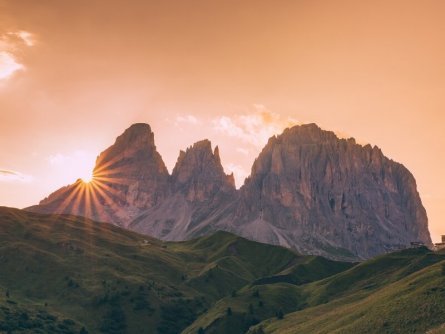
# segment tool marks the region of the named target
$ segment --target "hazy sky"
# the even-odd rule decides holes
[[[445,0],[360,0],[225,1],[163,0],[154,1],[110,0],[0,0],[0,205],[23,207],[36,203],[52,191],[90,172],[97,154],[113,143],[116,136],[134,122],[147,122],[153,128],[158,149],[171,171],[180,150],[205,137],[218,144],[226,171],[235,171],[239,187],[268,137],[295,123],[314,122],[343,136],[353,136],[360,142],[379,146],[387,156],[406,165],[414,175],[430,220],[430,230],[436,242],[439,234],[445,234],[445,152]]]

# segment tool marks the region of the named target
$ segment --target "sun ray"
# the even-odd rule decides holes
[[[66,191],[71,193],[65,198],[63,200],[56,208],[51,215],[56,217],[57,218],[62,214],[69,213],[65,211],[72,202],[75,201],[79,193],[81,188],[79,184],[80,183],[76,183],[72,185],[72,190],[68,190]]]
[[[93,214],[96,220],[102,221],[106,221],[105,217],[104,216],[104,210],[99,210],[100,199],[98,198],[100,195],[98,188],[94,182],[91,186],[90,190],[91,194],[91,202]]]
[[[105,199],[105,201],[109,203],[110,204],[114,204],[116,203],[116,198],[119,202],[120,201],[123,199],[120,197],[114,196],[109,190],[106,186],[98,185],[97,184],[96,190],[99,194],[101,196]],[[113,207],[110,205],[110,209],[111,208]]]
[[[113,187],[106,183],[99,181],[96,184],[96,186],[103,190],[106,190],[110,195],[115,197],[119,199],[119,200],[123,200],[125,196],[123,193],[113,188]]]
[[[57,206],[50,215],[51,219],[53,225],[57,224],[59,220],[61,215],[68,214],[73,214],[74,210],[73,209],[75,203],[79,201],[79,196],[81,192],[82,187],[80,182],[77,182],[69,187],[72,189],[68,189],[69,195],[60,203]],[[71,206],[71,208],[67,210],[68,207]]]
[[[99,176],[94,177],[94,180],[99,180],[103,182],[113,183],[114,184],[129,185],[129,184],[131,181],[127,178],[121,177],[117,174],[113,174],[115,175]]]
[[[97,235],[94,230],[94,225],[92,221],[94,213],[92,210],[92,194],[94,191],[95,187],[93,182],[89,183],[83,183],[81,187],[82,187],[83,191],[82,197],[83,201],[83,207],[84,217],[83,221],[84,225],[83,227],[85,231],[86,237],[90,247],[94,247],[96,243],[94,238],[98,236]],[[95,270],[97,263],[97,258],[94,256],[89,256],[87,262],[89,265],[89,272],[92,279],[95,275]]]
[[[100,180],[115,183],[123,184],[127,184],[132,181],[130,180],[129,180],[127,176],[123,176],[121,172],[125,170],[122,168],[118,169],[115,169],[111,170],[106,173],[104,172],[105,173],[94,174],[93,180]]]
[[[79,189],[79,193],[76,197],[73,203],[72,208],[72,212],[77,213],[81,213],[82,211],[82,206],[81,206],[84,196],[84,186],[81,184],[80,183]]]
[[[116,156],[105,162],[101,161],[100,162],[101,157],[100,155],[96,162],[96,165],[93,171],[93,173],[94,175],[99,174],[105,170],[106,169],[110,169],[111,166],[115,163],[119,161],[121,158],[120,156]],[[116,167],[112,168],[111,169],[115,169]]]
[[[91,192],[92,185],[88,183],[87,183],[85,184],[84,185],[84,213],[86,217],[91,217],[92,214],[90,205],[91,199],[91,195],[90,190]]]

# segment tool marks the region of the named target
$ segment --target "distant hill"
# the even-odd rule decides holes
[[[86,184],[80,180],[55,192],[27,211],[45,213],[66,213],[84,216],[99,221],[107,222],[164,240],[176,241],[185,240],[223,230],[260,242],[285,246],[304,254],[322,255],[334,259],[353,261],[370,258],[387,252],[409,247],[411,242],[420,242],[432,246],[427,224],[427,216],[418,193],[414,177],[404,166],[385,157],[378,147],[369,145],[363,146],[356,143],[354,139],[340,139],[332,132],[323,130],[314,124],[295,126],[270,139],[253,164],[251,174],[239,190],[235,188],[233,175],[226,175],[221,163],[218,146],[213,149],[209,140],[198,142],[181,152],[170,176],[154,143],[154,135],[149,125],[139,123],[133,125],[117,138],[115,143],[99,155],[95,166],[93,182]]]

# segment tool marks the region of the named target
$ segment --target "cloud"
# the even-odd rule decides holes
[[[241,140],[258,148],[263,147],[271,136],[281,133],[286,128],[300,123],[296,119],[290,118],[283,119],[280,115],[269,111],[264,105],[258,104],[254,104],[253,109],[250,113],[230,117],[228,116],[220,116],[212,120],[213,127],[216,131]]]
[[[77,150],[68,154],[57,153],[48,157],[48,162],[49,160],[50,165],[55,166],[62,166],[62,165],[75,163],[80,161],[91,160],[94,156],[82,150]]]
[[[18,63],[14,56],[10,53],[6,51],[0,51],[0,80],[5,79],[9,77],[14,73],[19,70],[25,69],[24,68],[23,64]]]
[[[33,34],[27,31],[20,30],[22,31],[10,32],[7,35],[14,36],[19,39],[27,46],[34,46],[35,42],[35,39]]]
[[[175,119],[175,125],[177,126],[181,124],[185,124],[196,125],[200,123],[200,120],[196,117],[192,115],[178,115]]]
[[[25,66],[18,61],[17,55],[22,51],[23,47],[30,47],[34,45],[34,38],[32,34],[26,31],[17,31],[13,32],[9,32],[0,36],[0,80],[4,80],[12,76],[17,71],[25,69]]]
[[[249,150],[241,147],[237,147],[239,148],[236,148],[236,151],[244,155],[248,156],[249,154]]]
[[[55,173],[60,173],[67,180],[75,180],[79,178],[86,180],[91,178],[92,172],[94,168],[95,162],[95,155],[89,152],[81,150],[77,150],[66,154],[61,153],[57,153],[48,157],[47,160],[53,169]]]
[[[65,155],[58,153],[54,155],[50,155],[48,158],[50,165],[54,166],[61,165],[71,160],[71,158]]]
[[[0,182],[31,182],[33,178],[31,177],[33,176],[26,175],[19,172],[10,170],[0,169]]]

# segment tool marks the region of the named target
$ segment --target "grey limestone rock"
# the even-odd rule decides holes
[[[220,230],[230,231],[254,240],[289,247],[306,254],[317,254],[336,259],[364,259],[393,250],[409,246],[411,242],[422,242],[428,246],[432,245],[428,229],[427,216],[418,193],[414,177],[404,166],[385,157],[378,147],[369,145],[363,146],[356,143],[354,139],[340,139],[332,132],[323,130],[314,124],[295,126],[270,139],[253,164],[251,174],[240,189],[236,191],[233,175],[226,175],[221,163],[218,146],[213,151],[209,140],[202,140],[181,152],[170,176],[154,143],[154,135],[148,124],[134,124],[117,138],[116,142],[98,157],[94,171],[95,180],[92,185],[82,186],[82,180],[58,190],[29,210],[50,213],[70,213],[108,222],[167,240],[183,240]]]

